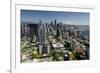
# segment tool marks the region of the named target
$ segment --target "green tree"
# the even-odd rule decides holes
[[[37,51],[35,49],[32,53],[31,58],[32,59],[37,58],[35,59],[39,59],[39,55]]]

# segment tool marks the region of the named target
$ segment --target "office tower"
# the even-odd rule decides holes
[[[45,41],[45,24],[42,24],[42,21],[40,19],[39,24],[39,30],[38,28],[39,34],[39,53],[41,54],[45,53],[42,51],[46,48],[44,47]]]
[[[24,36],[28,37],[27,36],[28,30],[27,24],[24,24]]]
[[[21,24],[21,37],[23,37],[25,33],[24,24]]]
[[[45,29],[46,31],[44,32],[48,33],[48,25],[49,24],[45,23]]]
[[[59,27],[62,32],[62,23],[60,21],[59,26],[61,27]]]
[[[27,24],[25,23],[21,23],[21,37],[26,36],[27,38]]]
[[[59,25],[60,27],[59,28],[60,36],[60,40],[62,40],[62,34],[63,36],[62,32],[63,33],[62,25],[61,21]]]
[[[55,28],[57,25],[57,23],[55,19],[54,22]]]
[[[50,25],[51,23],[51,27],[53,27],[53,21],[51,21]]]
[[[29,38],[29,44],[32,45],[30,44],[34,41],[35,43],[36,37],[37,36],[38,36],[37,32],[38,34],[38,25],[34,23],[30,24],[28,24],[27,27],[27,35]]]
[[[60,36],[59,25],[58,23],[57,25],[57,36],[59,37]]]
[[[39,23],[39,38],[40,40],[39,41],[40,45],[45,44],[45,25],[44,23],[43,25],[41,20]]]

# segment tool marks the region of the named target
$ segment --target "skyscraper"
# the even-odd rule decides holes
[[[54,20],[54,24],[56,27],[57,23],[56,20]]]
[[[42,21],[40,19],[39,24],[39,30],[38,28],[39,34],[38,32],[39,36],[39,53],[42,54],[43,54],[43,49],[46,49],[44,48],[45,40],[45,24],[42,24]]]
[[[39,32],[39,38],[40,40],[39,41],[40,45],[45,44],[45,25],[44,23],[43,25],[41,20],[39,24],[39,30],[38,28]]]

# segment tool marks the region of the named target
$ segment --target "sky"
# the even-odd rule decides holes
[[[65,24],[72,24],[75,25],[73,24],[80,25],[89,25],[89,20],[90,14],[89,13],[77,12],[62,12],[58,11],[60,12],[56,11],[46,11],[32,10],[21,10],[21,22],[39,22],[41,19],[43,23],[48,23],[55,20],[56,18],[57,22],[61,22]]]

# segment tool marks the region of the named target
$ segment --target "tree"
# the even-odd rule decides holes
[[[62,57],[62,53],[57,51],[54,51],[52,55],[53,55],[53,59],[57,61],[58,61],[62,60],[59,58]]]
[[[35,59],[33,58],[39,59],[39,55],[37,51],[33,51],[31,57],[31,59]]]

